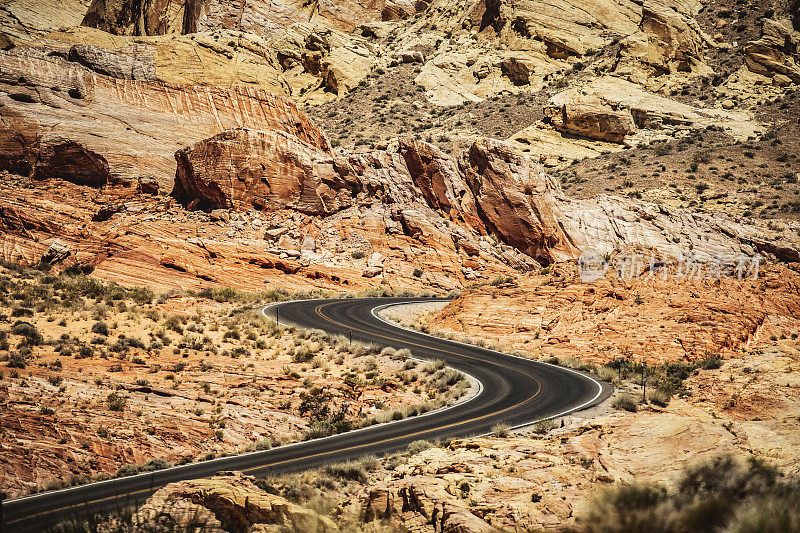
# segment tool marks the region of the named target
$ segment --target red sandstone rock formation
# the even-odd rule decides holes
[[[335,178],[326,183],[314,169],[314,156],[326,154],[299,140],[280,131],[259,131],[237,129],[226,131],[177,152],[175,156],[178,163],[173,196],[195,209],[240,208],[271,209],[288,207],[304,213],[320,215],[333,213],[351,204],[352,191],[347,188],[348,184],[335,173],[330,175]]]
[[[311,215],[329,215],[355,205],[365,206],[378,202],[393,210],[392,218],[400,222],[406,235],[446,235],[469,251],[477,235],[492,234],[504,243],[543,263],[577,258],[583,251],[606,253],[622,250],[645,250],[674,257],[693,254],[707,258],[720,254],[752,254],[761,249],[789,262],[800,257],[799,239],[762,228],[736,223],[723,217],[672,210],[637,200],[604,195],[592,200],[571,200],[563,196],[557,183],[533,160],[501,142],[481,138],[457,162],[430,145],[407,137],[383,151],[333,157],[281,132],[234,130],[207,139],[177,153],[178,167],[174,196],[190,208],[272,209],[286,207]],[[758,235],[766,231],[771,235],[765,238]],[[458,223],[449,227],[445,219]]]
[[[487,227],[509,244],[538,260],[549,262],[574,256],[578,253],[559,223],[559,210],[554,194],[561,193],[558,184],[544,172],[540,165],[502,143],[487,139],[483,139],[475,142],[468,152],[462,154],[460,165],[480,209],[480,214]]]

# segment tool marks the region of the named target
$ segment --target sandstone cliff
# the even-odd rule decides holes
[[[329,148],[324,134],[290,101],[256,88],[180,87],[101,75],[73,62],[49,55],[39,50],[23,48],[0,53],[0,94],[4,124],[0,130],[3,168],[30,173],[46,158],[57,152],[46,148],[69,142],[80,144],[83,150],[107,161],[109,176],[129,182],[142,177],[155,178],[166,188],[174,174],[174,150],[194,139],[200,140],[233,126],[283,131],[324,151]]]

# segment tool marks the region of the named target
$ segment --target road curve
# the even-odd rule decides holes
[[[370,454],[380,455],[404,449],[409,443],[419,439],[430,440],[487,434],[495,424],[504,423],[514,427],[588,407],[606,398],[611,390],[586,375],[567,369],[438,338],[402,328],[384,321],[377,316],[376,309],[386,306],[417,301],[409,298],[382,298],[293,301],[267,307],[263,312],[286,323],[352,337],[353,340],[409,349],[414,357],[444,360],[449,366],[469,374],[481,384],[480,392],[468,401],[420,416],[328,437],[240,455],[228,457],[4,501],[2,505],[2,530],[17,533],[38,531],[50,524],[90,512],[103,512],[140,504],[160,487],[172,482],[210,476],[221,470],[238,470],[251,475],[277,474],[313,468],[328,463],[349,460]]]

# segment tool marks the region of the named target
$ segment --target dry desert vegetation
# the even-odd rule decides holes
[[[6,327],[0,330],[2,410],[3,489],[8,497],[116,476],[279,445],[420,414],[456,401],[470,389],[463,376],[435,362],[423,364],[409,359],[403,351],[360,344],[326,334],[280,326],[260,313],[263,303],[288,297],[283,293],[246,294],[229,289],[206,290],[199,293],[164,293],[156,297],[150,288],[130,289],[88,278],[75,270],[60,276],[13,266],[0,274],[2,293],[0,312]]]
[[[435,295],[453,298],[387,310],[384,317],[417,330],[588,373],[614,389],[609,399],[589,409],[515,429],[500,423],[485,437],[413,443],[405,452],[266,479],[234,472],[166,485],[136,508],[60,524],[57,531],[404,531],[426,533],[517,531],[800,532],[800,118],[800,2],[796,0],[319,0],[58,0],[0,0],[0,488],[2,499],[310,439],[428,412],[470,397],[476,387],[440,361],[412,361],[407,353],[277,324],[259,311],[267,304],[297,297]],[[741,276],[737,263],[758,261]],[[605,268],[587,279],[586,264]]]

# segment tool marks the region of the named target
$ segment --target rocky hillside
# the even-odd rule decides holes
[[[790,262],[798,257],[795,224],[763,226],[752,217],[793,216],[797,187],[793,88],[798,80],[796,9],[787,5],[769,9],[757,30],[749,9],[735,14],[720,6],[665,2],[590,4],[505,2],[450,5],[441,2],[308,5],[260,2],[166,1],[147,4],[65,2],[58,11],[41,10],[36,0],[16,0],[5,5],[0,144],[5,187],[18,193],[3,195],[3,257],[35,264],[56,236],[70,248],[70,259],[94,264],[98,274],[122,281],[154,280],[164,286],[220,282],[218,267],[232,252],[209,251],[209,247],[258,248],[258,259],[233,259],[241,286],[256,286],[273,272],[304,276],[327,288],[353,287],[375,276],[392,285],[450,289],[480,277],[576,257],[589,247],[602,253],[636,248],[674,256],[695,249],[705,252],[768,252]],[[242,219],[231,229],[231,215],[204,215],[215,209],[231,210]],[[353,268],[352,254],[383,257]],[[149,226],[139,242],[130,224]],[[68,205],[75,214],[56,224]],[[290,100],[302,103],[322,128]],[[52,186],[71,192],[53,197]],[[191,222],[195,238],[184,234]]]

